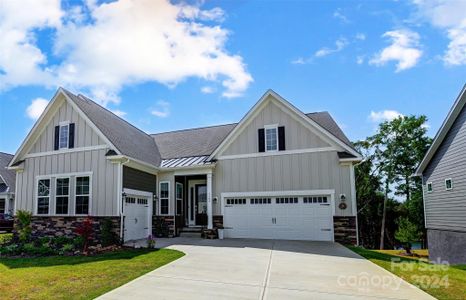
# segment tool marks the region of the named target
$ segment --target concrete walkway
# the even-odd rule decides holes
[[[433,299],[429,295],[414,287],[387,271],[366,260],[339,244],[323,242],[310,242],[230,239],[226,240],[208,240],[181,238],[158,240],[158,247],[166,247],[184,252],[186,256],[170,264],[149,273],[100,297],[100,299],[274,299]]]

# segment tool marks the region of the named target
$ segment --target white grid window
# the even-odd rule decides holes
[[[70,182],[69,178],[57,178],[56,181],[56,186],[55,207],[55,213],[58,214],[68,214],[69,200],[69,182]]]
[[[451,178],[447,179],[445,181],[445,186],[446,190],[452,190],[453,188],[453,182]]]
[[[163,215],[167,215],[169,211],[169,182],[160,182],[160,214]]]
[[[75,204],[75,212],[76,214],[85,215],[89,214],[90,187],[90,177],[88,176],[84,176],[82,177],[76,177],[75,182],[75,189],[76,194],[75,199],[76,199]]]
[[[431,193],[433,191],[433,187],[432,182],[428,182],[426,185],[427,191],[429,193]]]
[[[50,191],[50,179],[42,179],[38,181],[37,200],[37,214],[49,214]]]
[[[59,132],[59,149],[66,148],[68,148],[69,144],[69,124],[65,124],[67,125],[60,125]]]
[[[177,215],[181,215],[182,213],[182,209],[183,191],[183,184],[178,182],[176,184],[176,211]]]
[[[266,147],[266,151],[277,151],[278,149],[278,131],[277,127],[266,127],[265,130],[265,137]]]

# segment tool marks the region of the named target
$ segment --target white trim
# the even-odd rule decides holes
[[[332,216],[335,216],[335,189],[324,189],[322,190],[300,190],[278,191],[266,191],[244,192],[225,192],[221,193],[221,214],[224,215],[225,198],[236,197],[256,197],[267,196],[271,197],[288,196],[308,196],[329,195],[331,196]]]
[[[432,193],[433,191],[433,185],[432,181],[428,181],[430,182],[426,182],[426,192],[428,193]],[[429,184],[431,188],[430,192],[429,190]]]
[[[89,210],[87,215],[92,215],[92,190],[93,186],[92,181],[93,172],[91,171],[89,172],[81,172],[63,173],[43,175],[39,175],[35,177],[34,191],[33,204],[33,215],[36,216],[84,216],[82,215],[76,215],[74,207],[75,201],[75,191],[73,192],[74,198],[74,202],[71,201],[71,177],[84,177],[88,176],[90,179]],[[53,188],[57,189],[56,188],[56,178],[70,178],[70,182],[69,205],[68,214],[64,215],[59,213],[59,215],[55,214],[56,208],[55,198],[56,196],[56,189],[54,192]],[[48,214],[37,214],[38,198],[38,193],[37,195],[38,187],[38,181],[42,179],[49,179],[50,181],[49,206],[49,210]],[[72,205],[72,211],[70,208],[70,202]],[[16,204],[15,206],[15,215],[16,213]],[[53,181],[54,185],[51,185]],[[52,199],[54,200],[52,204]],[[53,210],[53,214],[51,213]],[[51,179],[54,178],[54,180]]]
[[[340,146],[347,151],[359,158],[362,156],[335,136],[326,130],[303,113],[282,97],[273,91],[269,89],[248,112],[215,150],[209,157],[210,161],[230,145],[233,141],[247,126],[252,119],[257,115],[260,110],[267,102],[268,97],[272,95],[271,99],[275,99],[277,104],[280,104],[289,110],[295,113],[290,113],[285,110],[284,111],[317,134],[319,136],[331,141],[335,144]]]
[[[339,159],[340,164],[341,163],[345,163],[360,162],[362,161],[362,158],[341,158],[343,159]]]
[[[351,193],[352,211],[352,215],[355,216],[357,215],[357,200],[356,193],[355,180],[355,176],[354,165],[351,165],[350,168],[350,185],[351,185],[350,189]]]
[[[122,192],[123,192],[130,196],[132,195],[136,196],[147,197],[148,199],[148,209],[147,213],[148,221],[148,226],[146,236],[152,235],[152,222],[153,202],[153,193],[151,192],[137,190],[126,188],[124,188]],[[120,236],[123,237],[123,236],[124,235]]]
[[[92,202],[93,204],[92,189],[93,186],[92,181],[92,174],[88,174],[90,175],[75,175],[74,178],[74,196],[73,211],[73,215],[77,216],[81,216],[92,215],[91,213],[92,211]],[[77,177],[89,177],[89,193],[88,214],[76,214],[76,182]],[[79,195],[82,196],[84,195]]]
[[[337,149],[333,147],[323,147],[319,148],[309,148],[292,150],[278,151],[255,153],[240,154],[220,156],[219,155],[218,160],[238,159],[243,158],[253,158],[269,156],[283,155],[300,154],[305,153],[328,152],[337,151]]]
[[[190,220],[190,216],[189,215],[191,211],[191,200],[192,200],[194,204],[194,200],[195,202],[196,185],[207,185],[207,179],[196,179],[192,180],[188,180],[188,222],[189,226],[196,225],[196,219],[197,211],[195,210],[195,206],[192,210],[194,211],[193,220]],[[192,188],[193,188],[194,192],[194,194],[190,193]]]
[[[90,146],[77,148],[63,148],[58,150],[34,153],[30,153],[24,156],[24,158],[31,158],[45,156],[62,154],[78,152],[89,151],[108,149],[108,145],[98,145],[94,146]]]
[[[421,176],[425,169],[429,164],[432,158],[435,154],[450,130],[454,122],[458,117],[464,106],[466,102],[466,83],[462,89],[459,95],[455,101],[447,116],[443,122],[439,130],[435,136],[432,143],[423,159],[416,170],[415,175]]]
[[[133,168],[155,175],[157,175],[160,168],[151,164],[133,158],[125,155],[113,155],[111,156],[107,156],[106,159],[112,161],[125,160],[123,159],[129,160],[124,164],[128,163],[128,166],[130,166]]]
[[[427,194],[427,188],[425,189],[423,187],[423,205],[424,221],[424,226],[427,230],[427,224],[426,207],[426,203],[427,197],[426,192]],[[424,183],[424,177],[422,175],[421,179],[421,182]],[[423,185],[424,187],[424,184]]]
[[[265,152],[278,152],[279,150],[279,143],[278,128],[278,124],[275,124],[271,125],[265,125],[264,128],[264,136]],[[274,150],[268,150],[267,147],[267,130],[271,130],[269,129],[273,129],[275,130],[276,140],[276,149]]]
[[[212,169],[210,168],[195,168],[191,169],[177,169],[174,173],[175,176],[197,175],[212,174]],[[168,170],[162,169],[165,171],[171,171],[169,168]]]
[[[452,190],[453,188],[453,182],[452,178],[446,178],[445,181],[445,190],[448,191]],[[451,187],[449,189],[447,186],[447,181],[451,181],[450,182]]]
[[[171,192],[170,190],[171,182],[167,180],[163,181],[159,181],[159,188],[158,195],[159,193],[158,202],[158,215],[163,216],[171,215],[170,214],[170,200]],[[168,197],[164,197],[163,199],[167,199],[168,201],[168,210],[166,214],[162,214],[161,211],[161,199],[162,201],[161,192],[161,187],[162,183],[168,183]]]

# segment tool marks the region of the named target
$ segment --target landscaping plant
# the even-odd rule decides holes
[[[105,247],[117,244],[117,238],[115,234],[112,229],[113,227],[113,223],[111,219],[112,218],[105,218],[102,223],[101,230],[101,237],[102,245]]]
[[[91,217],[87,217],[76,229],[75,231],[82,240],[83,247],[82,250],[84,254],[87,254],[88,252],[89,243],[92,239],[93,231],[93,222]]]
[[[398,224],[399,225],[398,229],[395,233],[395,238],[402,243],[404,249],[407,255],[412,255],[411,251],[412,243],[417,241],[421,238],[421,233],[415,224],[410,221],[407,217],[403,217],[399,219]]]
[[[22,210],[18,210],[16,214],[17,221],[15,227],[19,240],[24,243],[25,242],[29,240],[31,235],[32,229],[31,227],[32,213],[27,211]]]

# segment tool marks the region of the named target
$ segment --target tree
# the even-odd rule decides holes
[[[413,223],[406,217],[404,217],[399,219],[398,224],[398,229],[395,234],[395,238],[402,243],[403,247],[408,255],[411,255],[411,248],[413,242],[419,241],[421,234],[418,227]]]

